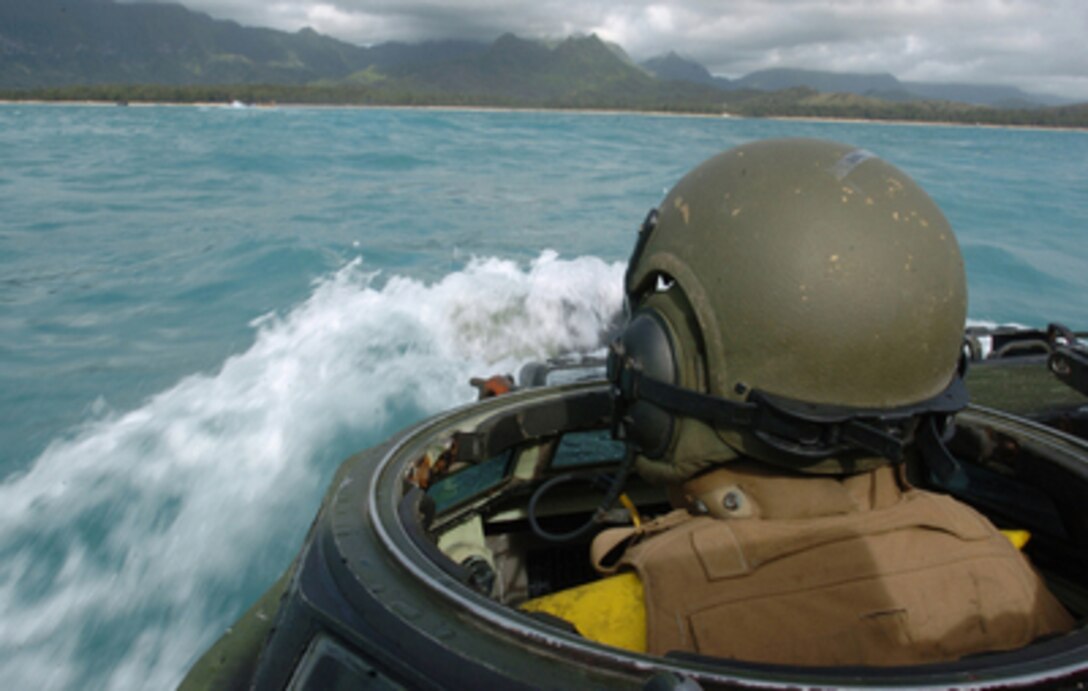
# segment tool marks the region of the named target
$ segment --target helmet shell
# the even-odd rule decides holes
[[[946,218],[929,196],[902,171],[862,149],[820,140],[794,139],[757,142],[721,153],[692,170],[671,191],[660,206],[657,225],[628,270],[626,290],[636,305],[654,290],[662,274],[684,293],[697,321],[708,381],[681,383],[735,400],[752,388],[806,402],[867,408],[886,408],[911,404],[933,397],[946,388],[956,372],[966,314],[966,288],[962,255]]]

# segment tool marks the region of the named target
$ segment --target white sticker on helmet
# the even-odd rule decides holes
[[[842,157],[833,167],[831,171],[836,177],[837,180],[841,181],[855,169],[859,165],[865,161],[874,158],[878,158],[875,154],[864,149],[854,149]]]

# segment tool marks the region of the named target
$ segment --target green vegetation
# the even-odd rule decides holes
[[[1088,103],[1062,107],[1010,109],[978,106],[950,101],[892,101],[850,94],[821,94],[813,89],[795,88],[764,94],[751,94],[730,103],[726,109],[735,114],[758,118],[810,118],[953,123],[989,125],[1059,127],[1088,127]]]
[[[1088,104],[1060,107],[1023,109],[1001,109],[936,101],[895,102],[847,94],[822,94],[806,89],[792,89],[779,92],[736,92],[722,95],[694,92],[682,82],[666,82],[646,91],[611,89],[606,85],[540,96],[464,91],[387,79],[371,81],[298,85],[245,84],[227,85],[87,85],[25,90],[0,90],[0,99],[24,101],[132,103],[229,103],[236,101],[257,105],[296,104],[347,106],[431,106],[611,110],[734,115],[744,117],[780,117],[950,123],[980,125],[1088,128]]]
[[[668,88],[657,94],[612,94],[590,91],[567,93],[550,98],[521,99],[500,94],[459,93],[418,87],[408,87],[400,83],[385,83],[378,85],[352,84],[325,84],[300,86],[247,84],[229,85],[198,85],[176,86],[155,84],[137,85],[92,85],[23,90],[0,90],[0,100],[18,101],[187,104],[204,103],[228,104],[235,101],[257,105],[296,104],[344,106],[436,106],[650,111],[695,113],[721,113],[721,105],[672,99]]]
[[[732,104],[729,110],[738,115],[753,117],[798,117],[832,119],[855,119],[997,125],[1083,128],[1088,127],[1088,104],[1056,107],[1010,109],[971,105],[947,101],[893,101],[851,94],[827,94],[803,87],[775,92],[751,95]]]

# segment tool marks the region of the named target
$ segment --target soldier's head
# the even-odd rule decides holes
[[[609,371],[617,401],[617,433],[637,450],[639,471],[655,480],[682,480],[706,466],[742,455],[805,472],[849,473],[899,458],[921,420],[954,412],[966,403],[959,366],[966,308],[965,275],[957,240],[939,207],[904,172],[864,150],[826,141],[787,138],[744,145],[714,156],[687,174],[645,220],[624,281],[631,318],[610,352]]]

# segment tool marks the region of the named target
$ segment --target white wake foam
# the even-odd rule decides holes
[[[255,322],[256,340],[248,352],[229,358],[217,373],[190,376],[133,411],[93,421],[69,439],[53,443],[26,473],[0,485],[0,651],[5,682],[11,688],[169,688],[177,683],[188,665],[248,603],[233,602],[249,580],[271,581],[296,549],[333,468],[316,466],[334,440],[345,435],[375,442],[409,419],[472,399],[469,376],[514,371],[522,362],[564,352],[593,350],[621,306],[623,266],[589,258],[562,260],[549,251],[526,267],[498,259],[473,260],[465,269],[429,283],[394,276],[382,282],[358,260],[315,286],[309,300],[282,316],[270,315]]]

